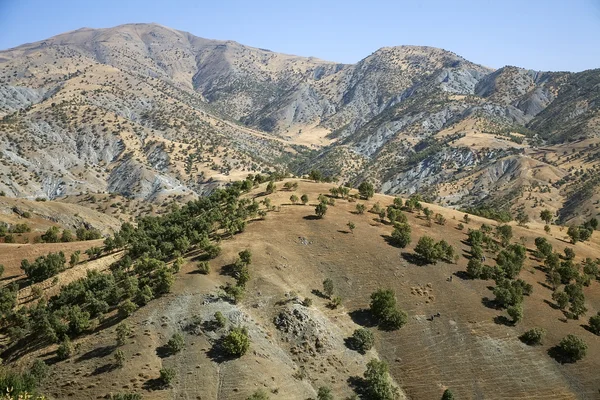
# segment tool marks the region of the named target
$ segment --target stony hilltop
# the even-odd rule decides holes
[[[409,195],[418,191],[432,201],[452,207],[502,208],[515,214],[519,209],[537,219],[537,206],[548,207],[564,221],[582,221],[598,213],[600,139],[598,134],[600,71],[592,70],[579,73],[533,71],[511,66],[495,70],[473,63],[447,50],[418,46],[400,46],[380,49],[355,64],[342,64],[311,58],[281,54],[228,41],[208,40],[156,24],[130,24],[107,29],[85,28],[0,52],[0,190],[10,196],[58,198],[85,193],[115,193],[131,198],[156,202],[169,195],[198,196],[253,172],[284,170],[300,175],[316,168],[339,181],[355,185],[369,179],[384,193]]]

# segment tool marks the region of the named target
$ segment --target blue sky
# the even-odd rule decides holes
[[[349,63],[357,62],[380,47],[407,44],[441,47],[454,52],[474,62],[497,68],[508,64],[539,70],[562,70],[577,71],[600,67],[600,0],[441,1],[434,0],[386,1],[377,0],[345,1],[219,0],[214,1],[192,0],[146,1],[138,0],[0,0],[0,50],[83,27],[103,28],[133,22],[155,22],[206,38],[235,40],[244,44],[302,56],[313,56],[333,61]]]

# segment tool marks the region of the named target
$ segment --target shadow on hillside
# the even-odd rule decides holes
[[[591,326],[590,326],[587,324],[581,324],[580,327],[581,327],[587,331],[595,335],[598,335],[598,333],[596,333],[596,332],[592,330]]]
[[[109,363],[102,366],[97,367],[91,374],[93,376],[113,371],[113,370],[117,369],[117,365],[113,363]]]
[[[303,219],[308,220],[316,220],[321,219],[321,218],[315,215],[306,215],[308,216],[304,216]]]
[[[561,364],[564,364],[573,363],[577,361],[568,355],[563,352],[559,346],[555,346],[548,349],[547,354]]]
[[[403,252],[402,251],[401,255],[406,261],[412,264],[419,266],[423,266],[428,265],[428,263],[424,261],[421,257],[413,253]]]
[[[167,344],[165,344],[156,348],[156,353],[159,358],[165,358],[175,354],[175,352],[173,352]]]
[[[498,324],[499,325],[510,326],[514,326],[514,323],[509,319],[505,316],[501,315],[494,317],[494,323]]]
[[[221,363],[235,359],[234,357],[227,355],[223,348],[223,338],[220,338],[215,342],[211,348],[207,351],[206,355],[214,362]]]
[[[167,387],[164,383],[160,378],[154,378],[146,381],[142,386],[143,389],[146,390],[150,391],[159,390],[163,389]]]
[[[464,271],[460,270],[453,273],[453,275],[461,279],[462,280],[471,280],[471,278],[466,271]]]
[[[353,322],[361,326],[366,327],[374,327],[377,325],[369,309],[361,309],[350,312],[349,315]]]
[[[546,283],[540,281],[536,282],[541,286],[547,289],[552,290],[554,289]]]
[[[558,305],[546,299],[544,299],[543,302],[550,306],[552,309],[557,310],[559,309]]]
[[[361,398],[368,398],[367,388],[367,384],[366,380],[362,377],[358,376],[352,376],[347,379],[347,382],[350,388]]]
[[[329,300],[329,297],[323,293],[319,290],[318,289],[315,289],[311,290],[311,293],[316,296],[326,300]]]
[[[337,230],[338,233],[349,234],[352,232],[345,230]]]
[[[79,362],[96,358],[103,358],[109,355],[116,349],[116,345],[111,345],[107,346],[104,346],[93,349],[85,353],[78,357],[75,361]]]
[[[502,309],[501,308],[497,302],[496,303],[495,299],[491,299],[487,297],[483,297],[481,301],[484,306],[491,309],[496,310]]]

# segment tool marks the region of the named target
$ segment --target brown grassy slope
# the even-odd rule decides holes
[[[579,326],[600,309],[597,282],[585,289],[589,313],[580,321],[563,321],[563,314],[549,306],[551,292],[538,282],[544,282],[543,274],[534,268],[538,263],[530,259],[520,277],[534,285],[533,295],[525,299],[525,320],[515,328],[495,323],[495,318],[506,313],[485,307],[481,299],[494,297],[487,287],[494,282],[464,280],[453,274],[465,270],[467,258],[461,258],[458,263],[419,266],[406,262],[404,253],[410,253],[418,238],[424,234],[446,240],[464,252],[465,232],[456,229],[461,213],[431,205],[434,212],[442,212],[448,219],[446,226],[429,226],[414,214],[407,214],[413,230],[413,244],[404,250],[390,246],[384,238],[392,228],[375,220],[374,214],[354,215],[354,204],[339,199],[321,221],[305,217],[314,215],[314,206],[288,205],[291,192],[279,191],[269,196],[282,209],[268,214],[265,220],[251,223],[244,233],[222,242],[223,254],[211,262],[212,273],[206,276],[193,273],[195,263],[188,263],[181,271],[171,294],[152,302],[127,320],[137,332],[123,349],[127,358],[125,369],[111,368],[114,339],[114,326],[78,340],[80,351],[72,360],[55,364],[50,382],[61,382],[47,385],[47,392],[58,398],[91,398],[121,391],[137,391],[152,399],[208,397],[222,399],[244,399],[259,387],[273,392],[272,398],[301,399],[315,396],[315,389],[322,385],[330,386],[342,398],[352,393],[347,380],[362,373],[369,358],[380,356],[390,364],[392,375],[410,399],[437,399],[448,386],[462,399],[488,398],[591,399],[597,396],[596,372],[600,363],[600,339]],[[161,358],[157,352],[174,331],[185,329],[194,316],[208,321],[216,310],[222,311],[233,323],[248,326],[253,342],[249,353],[238,360],[219,360],[210,349],[218,334],[204,329],[198,334],[185,333],[186,349],[177,355]],[[379,287],[395,289],[400,306],[409,313],[409,323],[399,331],[385,332],[376,329],[376,350],[363,357],[343,346],[343,339],[364,322],[364,314],[356,311],[368,307],[370,294]],[[252,275],[245,299],[237,306],[207,297],[223,283],[232,279],[221,274],[244,247],[253,252]],[[589,347],[587,358],[575,364],[560,365],[545,353],[569,332],[584,339]],[[299,308],[321,329],[317,334],[285,334],[274,327],[273,319],[288,307]],[[327,300],[312,294],[326,277],[333,279],[337,292],[343,299],[343,307],[336,310],[326,308]],[[536,325],[548,329],[548,335],[542,347],[528,347],[517,340],[520,334]],[[162,366],[174,367],[179,374],[171,389],[157,390],[152,384]],[[319,193],[327,193],[330,185],[299,181],[298,196],[307,192],[313,205]],[[544,235],[541,225],[531,224],[529,228],[515,227],[515,238],[522,238],[531,248],[535,237]],[[597,232],[592,242],[574,246],[578,257],[600,255],[600,245]],[[299,298],[312,297],[315,303],[309,308],[282,301],[294,296],[294,291]],[[557,250],[567,246],[557,229],[550,239]],[[392,202],[392,197],[378,195],[367,203],[369,207],[377,201],[386,206]],[[316,335],[325,344],[323,351],[311,353]],[[473,217],[469,226],[475,228],[494,221]],[[291,376],[304,367],[306,378],[302,381]],[[346,233],[348,220],[357,224],[354,234]],[[430,322],[427,317],[438,312],[442,315]]]

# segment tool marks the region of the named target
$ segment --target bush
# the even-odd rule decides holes
[[[342,300],[340,296],[333,296],[328,304],[328,306],[332,309],[336,309],[342,304]]]
[[[435,263],[439,259],[439,255],[436,248],[434,239],[428,236],[422,236],[419,240],[415,248],[415,252],[427,263]]]
[[[300,199],[303,205],[306,205],[308,203],[309,199],[307,195],[305,194],[303,194]]]
[[[561,340],[558,346],[558,349],[565,358],[570,361],[577,361],[582,359],[586,355],[588,347],[586,343],[581,339],[574,335],[570,334]]]
[[[247,329],[238,327],[232,329],[229,334],[225,336],[222,342],[222,346],[223,350],[228,356],[235,357],[240,357],[244,355],[248,350],[250,345],[250,341]]]
[[[400,224],[395,224],[395,227],[391,235],[391,239],[392,243],[404,249],[411,241],[411,230],[410,226],[406,223],[402,223]]]
[[[68,337],[66,337],[57,349],[57,357],[61,360],[65,360],[69,358],[70,358],[73,353],[73,347]]]
[[[519,303],[508,307],[507,311],[509,315],[512,319],[513,324],[517,324],[519,322],[523,319],[523,308],[521,303]]]
[[[218,311],[214,313],[215,325],[218,328],[224,328],[226,325],[227,320],[225,316],[219,311]]]
[[[356,213],[361,215],[364,214],[366,207],[364,204],[360,203],[356,204]]]
[[[170,353],[175,354],[179,353],[183,349],[185,345],[185,341],[183,336],[178,332],[172,335],[167,344],[167,347],[170,352]]]
[[[268,395],[264,390],[260,389],[255,392],[250,396],[246,399],[249,400],[269,400],[269,396]]]
[[[388,365],[383,361],[379,361],[374,359],[367,364],[367,368],[364,374],[365,392],[365,398],[372,400],[392,400],[397,398],[398,392],[396,388],[392,385],[389,373]]]
[[[446,389],[443,394],[441,400],[454,400],[455,398],[454,394],[453,393],[450,389]]]
[[[482,277],[484,264],[478,258],[472,257],[468,262],[466,271],[470,278],[473,279],[478,279]]]
[[[123,301],[119,307],[119,314],[123,317],[127,317],[137,310],[137,305],[130,300],[128,299],[127,299]]]
[[[519,338],[525,343],[531,345],[537,345],[541,344],[544,337],[546,333],[545,329],[541,328],[534,328],[532,329],[527,331]]]
[[[116,329],[117,344],[120,346],[124,345],[127,339],[131,334],[132,330],[129,325],[124,322],[118,325]]]
[[[210,267],[208,262],[204,261],[203,262],[199,262],[197,265],[197,269],[199,272],[200,273],[206,275],[210,273]]]
[[[111,400],[142,400],[142,395],[138,393],[120,393],[118,394],[111,394],[109,398]]]
[[[326,213],[328,208],[326,203],[322,202],[320,202],[315,208],[315,213],[318,218],[323,218]]]
[[[397,308],[395,295],[393,291],[380,289],[372,294],[371,297],[370,309],[371,313],[381,328],[389,330],[396,330],[402,327],[407,321],[407,315],[401,310]]]
[[[319,388],[317,392],[317,400],[333,400],[334,398],[331,389],[328,387],[323,386]]]
[[[365,199],[368,199],[374,196],[374,189],[373,184],[365,181],[359,185],[358,190],[361,197]]]
[[[164,386],[169,386],[176,376],[176,371],[172,368],[162,368],[159,373],[160,373],[160,377],[159,378],[161,382]]]
[[[351,342],[352,348],[358,351],[359,353],[364,354],[374,346],[374,337],[373,333],[369,330],[365,328],[360,328],[355,330],[351,338]]]
[[[594,316],[590,317],[588,325],[591,332],[597,335],[600,335],[600,312],[599,312]]]
[[[125,360],[125,356],[123,351],[119,349],[117,349],[114,355],[115,363],[119,368],[122,368],[124,366]]]

